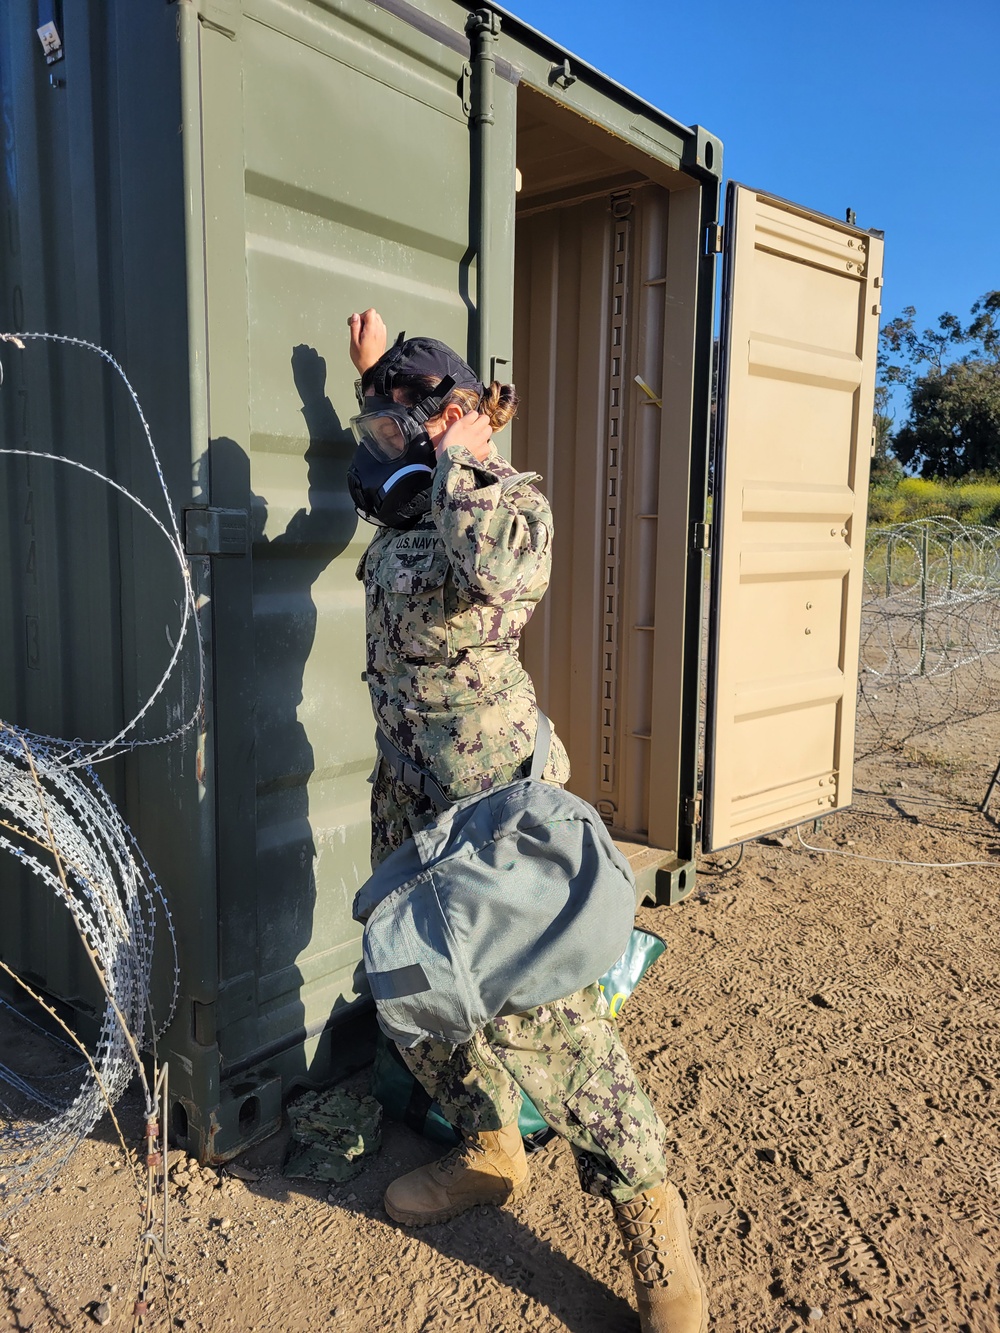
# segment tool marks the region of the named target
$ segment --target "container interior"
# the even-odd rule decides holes
[[[597,807],[620,841],[671,850],[677,847],[680,685],[690,444],[691,355],[695,307],[685,280],[698,248],[696,190],[691,180],[528,87],[518,90],[517,166],[520,176],[515,229],[514,376],[521,402],[513,428],[512,457],[517,467],[538,472],[553,508],[555,537],[551,588],[525,633],[524,658],[541,702],[567,746],[574,770],[569,786]],[[682,386],[666,413],[660,405],[671,371]]]

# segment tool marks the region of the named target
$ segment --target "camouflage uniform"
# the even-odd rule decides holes
[[[358,571],[366,586],[367,678],[376,720],[395,745],[418,765],[430,771],[453,800],[487,789],[532,756],[537,712],[533,687],[517,656],[520,633],[548,585],[551,517],[547,501],[532,484],[533,474],[518,474],[496,454],[483,466],[464,448],[448,449],[435,469],[431,512],[408,531],[384,529],[370,543]],[[570,767],[562,744],[554,737],[545,776],[563,783]]]
[[[415,764],[430,771],[451,800],[513,780],[532,755],[536,724],[535,690],[518,657],[519,635],[549,583],[551,513],[531,474],[519,474],[494,452],[481,464],[463,447],[446,449],[434,472],[431,512],[412,529],[379,531],[357,569],[366,591],[367,677],[377,724]],[[502,1128],[517,1118],[522,1087],[551,1126],[572,1144],[583,1188],[620,1203],[664,1179],[664,1128],[637,1081],[597,985],[527,1014],[499,1018],[458,1049],[429,1039],[401,1052],[409,1067],[451,1122],[464,1132]],[[372,779],[373,866],[438,815],[432,800],[400,784],[381,760]],[[544,777],[562,784],[570,774],[563,745],[553,736]]]

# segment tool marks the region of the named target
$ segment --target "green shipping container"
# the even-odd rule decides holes
[[[731,190],[722,419],[730,450],[718,459],[714,539],[706,522],[715,270],[720,241],[720,141],[672,120],[499,9],[475,10],[455,0],[86,0],[61,7],[61,60],[47,64],[32,0],[9,0],[0,11],[0,78],[5,134],[0,325],[86,337],[113,351],[135,384],[159,449],[194,571],[208,675],[202,722],[169,746],[140,748],[102,773],[172,902],[181,968],[181,1004],[160,1049],[169,1064],[175,1139],[204,1160],[223,1160],[277,1126],[284,1094],[359,1059],[354,972],[361,954],[351,901],[367,874],[373,729],[363,672],[364,607],[355,569],[369,539],[346,494],[354,373],[346,353],[346,315],[374,304],[391,329],[432,333],[466,352],[483,377],[517,381],[523,410],[498,443],[543,476],[556,521],[553,585],[525,638],[525,661],[574,761],[573,787],[598,807],[633,862],[643,894],[670,903],[690,890],[704,802],[715,847],[848,803],[871,373],[882,244],[874,236],[749,190]],[[0,717],[53,736],[110,737],[156,684],[172,646],[182,589],[162,538],[140,514],[86,476],[34,459],[0,458]],[[33,343],[22,353],[0,346],[3,443],[69,455],[112,475],[155,508],[156,481],[132,405],[95,358],[72,348]],[[84,1016],[96,1003],[86,961],[59,908],[2,862],[3,959]],[[720,554],[711,659],[706,787],[700,781],[702,590],[709,546]],[[144,725],[144,735],[172,730],[197,703],[198,677],[190,657]],[[803,641],[797,601],[812,579],[826,631]],[[790,637],[786,666],[774,663],[775,623]],[[328,402],[302,414],[320,381]],[[759,719],[777,718],[776,743]]]

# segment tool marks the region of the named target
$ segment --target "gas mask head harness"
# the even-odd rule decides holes
[[[430,509],[430,491],[436,458],[434,446],[426,430],[426,422],[441,411],[454,388],[472,389],[481,399],[484,389],[468,365],[443,343],[426,337],[407,340],[401,332],[393,346],[365,373],[358,387],[359,413],[348,423],[358,445],[348,471],[348,487],[359,516],[375,525],[401,529],[409,528]],[[411,405],[395,401],[391,390],[402,380],[409,395],[417,394],[417,401]],[[435,377],[440,381],[428,390],[414,389],[414,377]]]

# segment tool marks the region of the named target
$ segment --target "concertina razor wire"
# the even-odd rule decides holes
[[[934,517],[869,529],[866,542],[864,599],[862,610],[858,704],[858,757],[899,748],[915,735],[998,710],[1000,699],[1000,529],[983,525],[967,525],[949,517]]]
[[[29,1078],[0,1063],[0,1218],[5,1218],[49,1187],[80,1141],[89,1134],[105,1111],[110,1112],[130,1166],[135,1170],[113,1108],[134,1075],[139,1076],[145,1101],[146,1181],[134,1180],[147,1207],[136,1261],[139,1292],[133,1313],[133,1328],[144,1328],[150,1261],[163,1255],[152,1230],[153,1182],[166,1183],[162,1152],[156,1147],[164,1106],[165,1073],[156,1072],[155,1043],[174,1016],[179,984],[176,938],[167,900],[130,830],[97,776],[94,765],[144,746],[164,744],[181,736],[197,722],[202,708],[204,669],[193,590],[180,530],[148,424],[136,394],[121,366],[108,351],[87,340],[45,333],[0,333],[0,341],[23,350],[33,340],[81,349],[103,359],[120,377],[136,410],[165,503],[166,522],[120,483],[73,458],[26,448],[0,447],[0,453],[66,465],[95,477],[138,508],[164,536],[177,563],[182,587],[180,623],[169,660],[156,686],[128,722],[112,738],[103,741],[63,740],[0,720],[0,848],[33,875],[67,911],[105,997],[96,1040],[87,1047],[47,1001],[0,959],[10,996],[29,997],[51,1020],[35,1022],[21,1004],[0,1000],[4,1021],[46,1053]],[[194,640],[198,675],[197,702],[189,717],[166,734],[148,738],[135,733],[175,674],[187,641]],[[171,956],[165,1014],[154,1019],[151,994],[154,945],[159,927],[167,932]],[[154,1053],[154,1075],[148,1077],[140,1052]]]

